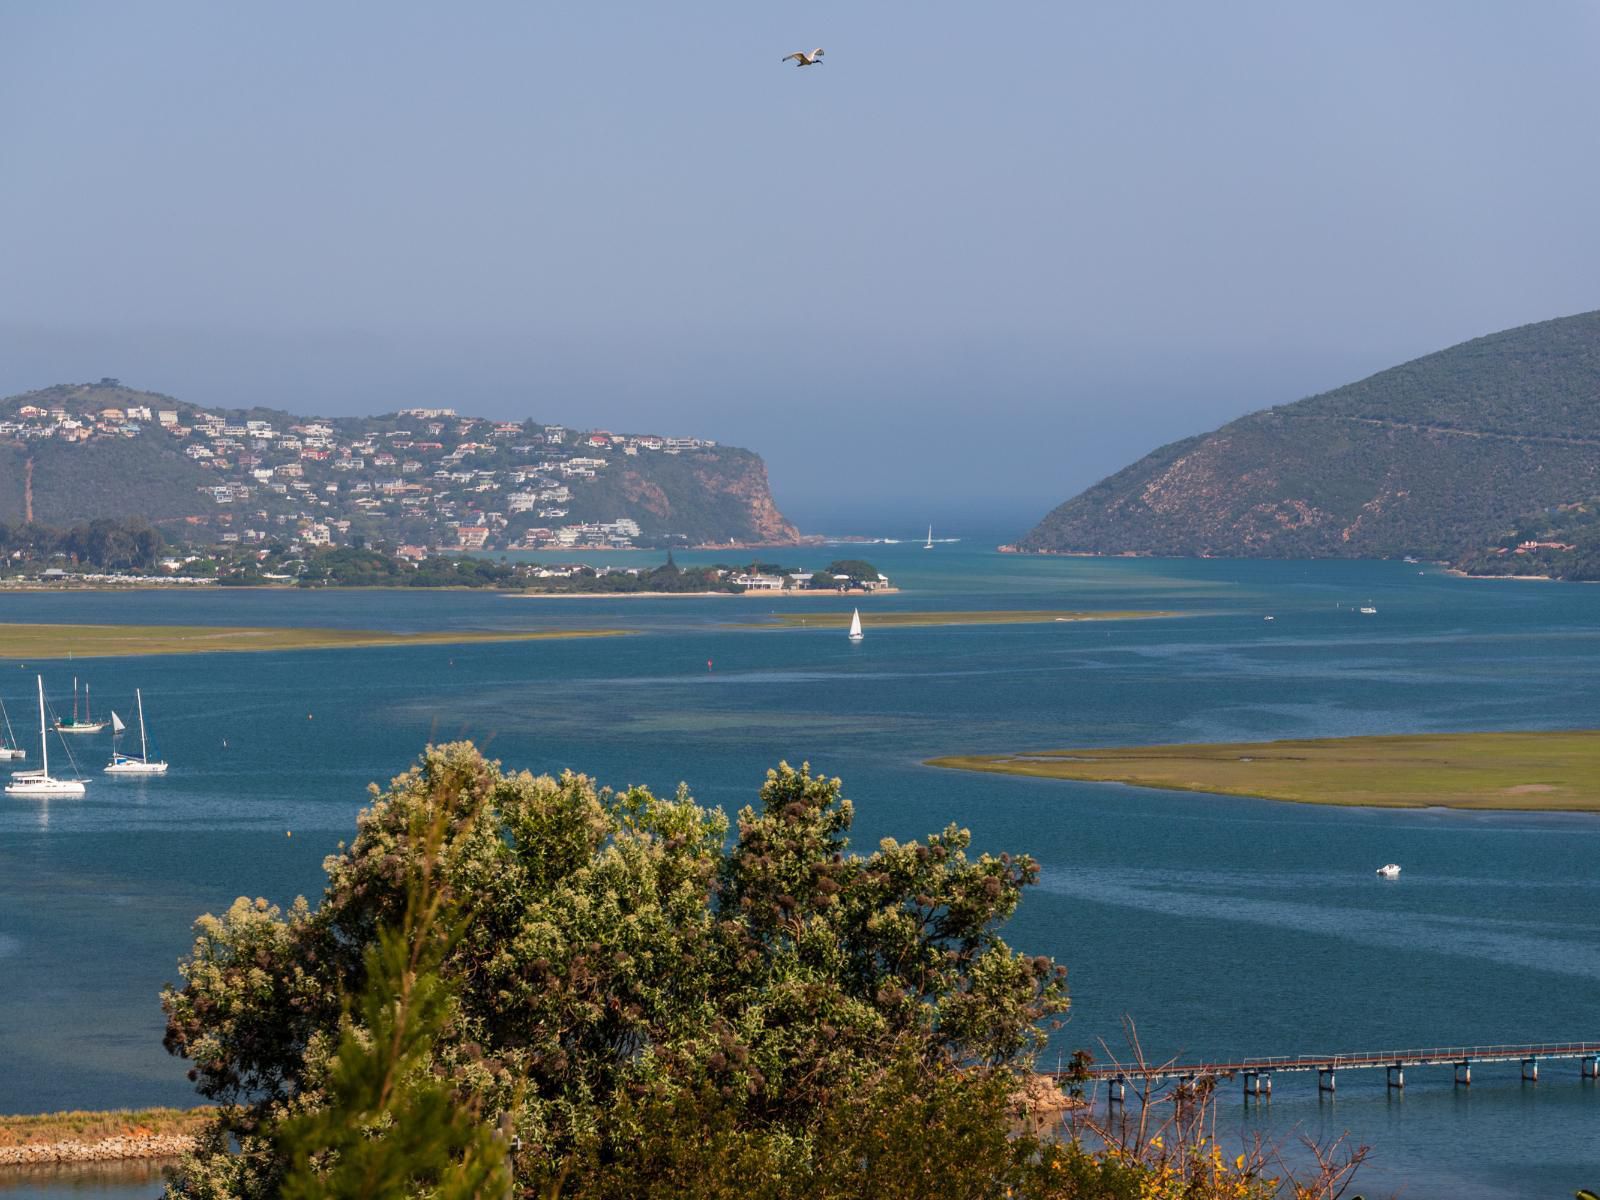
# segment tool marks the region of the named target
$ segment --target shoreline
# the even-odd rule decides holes
[[[92,1141],[68,1140],[0,1147],[0,1169],[175,1159],[195,1149],[196,1137],[189,1134],[129,1134],[113,1136]]]
[[[211,1107],[188,1109],[158,1108],[0,1115],[0,1168],[51,1167],[179,1158],[195,1146],[196,1136],[217,1111]]]
[[[644,592],[590,592],[520,591],[504,590],[501,594],[507,599],[613,599],[636,598],[645,599],[687,597],[764,598],[812,596],[823,598],[837,598],[841,596],[860,597],[902,593],[896,588],[885,588],[871,591],[861,589],[842,591],[832,590],[790,589],[781,591],[751,590],[740,592],[713,591],[673,592],[648,591]]]

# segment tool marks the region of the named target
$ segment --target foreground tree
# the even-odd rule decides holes
[[[466,743],[433,749],[360,816],[355,843],[327,861],[329,884],[316,911],[300,900],[287,912],[241,898],[223,918],[202,917],[181,988],[165,992],[168,1049],[191,1059],[198,1090],[223,1106],[217,1130],[171,1185],[174,1196],[278,1195],[291,1165],[291,1131],[340,1100],[351,1038],[372,1040],[375,1009],[346,1000],[361,995],[384,955],[399,953],[419,880],[464,913],[458,929],[438,951],[437,973],[453,1000],[408,1072],[446,1082],[460,1105],[515,1137],[517,1184],[533,1194],[648,1192],[652,1161],[666,1171],[675,1143],[722,1136],[735,1159],[766,1162],[775,1181],[844,1169],[819,1152],[818,1131],[892,1087],[913,1095],[969,1086],[1008,1105],[1051,1016],[1065,1010],[1064,971],[1048,959],[1016,955],[998,935],[1037,869],[1027,858],[967,856],[968,834],[952,827],[918,844],[885,843],[868,857],[848,853],[851,807],[834,781],[783,765],[769,773],[758,808],[743,811],[731,846],[725,818],[689,798],[599,790],[586,778],[505,774]],[[417,831],[438,828],[437,846]]]
[[[360,815],[355,842],[327,860],[328,886],[316,911],[300,899],[287,911],[241,898],[223,918],[201,917],[181,988],[165,992],[168,1048],[189,1058],[199,1091],[222,1106],[215,1126],[174,1175],[168,1195],[203,1200],[230,1198],[568,1196],[597,1200],[1013,1197],[1017,1200],[1329,1200],[1342,1194],[1364,1152],[1315,1155],[1312,1179],[1285,1180],[1280,1159],[1260,1145],[1230,1159],[1215,1142],[1208,1093],[1148,1098],[1133,1126],[1077,1121],[1077,1137],[1035,1136],[1021,1099],[1048,1022],[1067,1007],[1062,967],[1012,952],[998,933],[1038,871],[1028,858],[967,856],[968,835],[954,826],[919,843],[885,842],[867,857],[848,850],[852,811],[837,782],[780,764],[730,835],[722,813],[640,790],[601,791],[583,776],[508,775],[465,742],[431,750]]]

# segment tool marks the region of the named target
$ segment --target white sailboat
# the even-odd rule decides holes
[[[13,761],[26,759],[26,751],[18,744],[9,719],[9,715],[2,701],[0,701],[0,716],[3,720],[5,729],[5,742],[0,747],[0,761]]]
[[[127,775],[150,775],[167,773],[168,765],[164,760],[152,760],[149,753],[146,730],[142,706],[142,692],[136,688],[136,695],[141,751],[137,757],[120,752],[114,740],[112,760],[104,769],[104,773]],[[113,710],[112,721],[114,737],[119,736],[126,728]]]
[[[859,642],[863,640],[864,636],[859,613],[859,609],[854,609],[848,635],[848,640],[852,642]]]
[[[926,550],[930,550],[934,548],[934,543],[932,537],[932,528],[931,524],[928,528],[927,539],[923,547]]]
[[[51,778],[49,773],[48,750],[48,729],[46,723],[44,694],[41,675],[38,679],[38,694],[42,768],[35,771],[14,772],[11,781],[3,788],[7,795],[34,797],[81,796],[85,794],[85,785],[82,781]]]

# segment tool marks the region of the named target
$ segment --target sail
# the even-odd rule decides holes
[[[113,710],[111,713],[111,723],[114,734],[120,734],[127,728],[118,715]]]
[[[858,609],[854,609],[849,631],[849,637],[852,639],[858,639],[862,638],[862,627]]]

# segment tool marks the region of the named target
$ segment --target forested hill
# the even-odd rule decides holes
[[[1466,342],[1327,393],[1245,416],[1211,433],[1166,445],[1051,511],[1018,547],[1030,551],[1274,557],[1383,557],[1410,554],[1455,562],[1500,544],[1535,512],[1582,502],[1600,493],[1600,311],[1529,325]]]
[[[274,409],[235,410],[207,407],[132,389],[108,378],[97,384],[58,386],[0,401],[0,521],[65,525],[94,518],[136,516],[229,542],[306,541],[328,545],[380,541],[441,549],[557,549],[685,542],[780,544],[799,538],[770,497],[764,463],[755,453],[696,437],[570,429],[536,421],[497,421],[439,408],[417,408],[369,418],[313,418]]]

